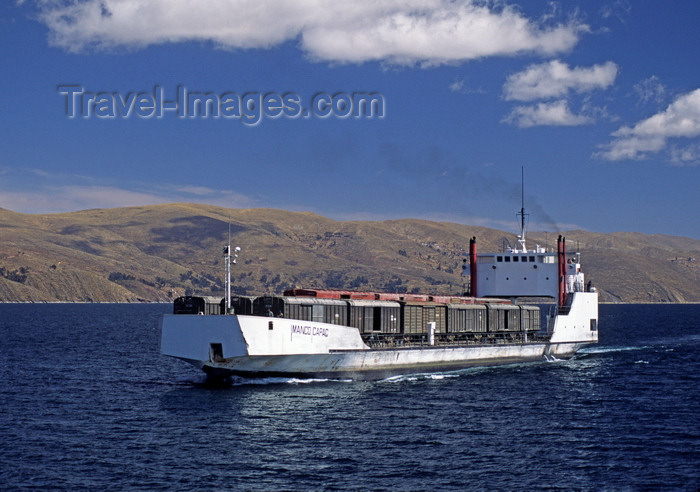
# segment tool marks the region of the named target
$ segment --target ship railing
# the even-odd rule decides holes
[[[378,333],[369,334],[363,336],[364,341],[371,349],[384,349],[407,348],[437,346],[442,347],[473,345],[492,345],[507,344],[540,343],[549,341],[550,335],[542,332],[498,332],[453,332],[451,333],[435,333],[433,345],[429,344],[429,337],[427,333],[412,334]]]

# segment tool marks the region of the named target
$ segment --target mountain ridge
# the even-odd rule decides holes
[[[477,237],[479,251],[500,251],[507,240],[513,244],[515,235],[496,229],[420,219],[396,219],[381,221],[338,221],[310,212],[293,212],[276,209],[231,209],[205,204],[176,203],[159,205],[88,210],[50,214],[24,214],[0,208],[0,301],[11,302],[120,302],[169,301],[182,294],[223,295],[223,265],[222,246],[227,242],[230,223],[232,245],[243,248],[237,265],[232,268],[233,291],[239,294],[277,293],[291,287],[330,288],[448,294],[461,294],[466,284],[460,276],[461,264],[471,236]],[[660,234],[649,235],[635,232],[600,233],[580,230],[565,232],[569,252],[580,247],[584,272],[600,291],[602,302],[700,302],[700,240]],[[528,232],[528,244],[553,247],[558,233]]]

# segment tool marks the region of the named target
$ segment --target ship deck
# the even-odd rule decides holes
[[[392,349],[426,347],[451,347],[474,346],[484,346],[514,344],[543,343],[549,342],[551,335],[541,332],[524,334],[523,332],[495,333],[480,333],[466,332],[464,333],[435,333],[434,338],[434,343],[430,345],[428,335],[424,333],[418,334],[387,334],[377,333],[363,336],[363,341],[372,349]]]

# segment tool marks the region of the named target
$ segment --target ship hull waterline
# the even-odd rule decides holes
[[[520,363],[571,359],[580,348],[590,344],[584,343],[550,344],[546,343],[528,343],[524,344],[504,344],[496,346],[444,347],[429,347],[398,349],[385,349],[361,351],[338,351],[327,354],[270,355],[236,357],[216,362],[186,361],[205,372],[210,379],[223,379],[231,377],[256,378],[332,379],[341,380],[378,380],[405,375],[451,372],[476,367],[500,366]]]

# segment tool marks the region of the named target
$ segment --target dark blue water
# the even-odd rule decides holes
[[[157,305],[0,305],[0,489],[184,489],[287,490],[362,489],[385,490],[546,489],[624,490],[670,489],[697,490],[700,484],[700,305],[601,306],[600,344],[569,361],[535,363],[374,382],[350,382],[269,380],[214,389],[203,385],[196,369],[158,354],[157,318],[171,306]]]

